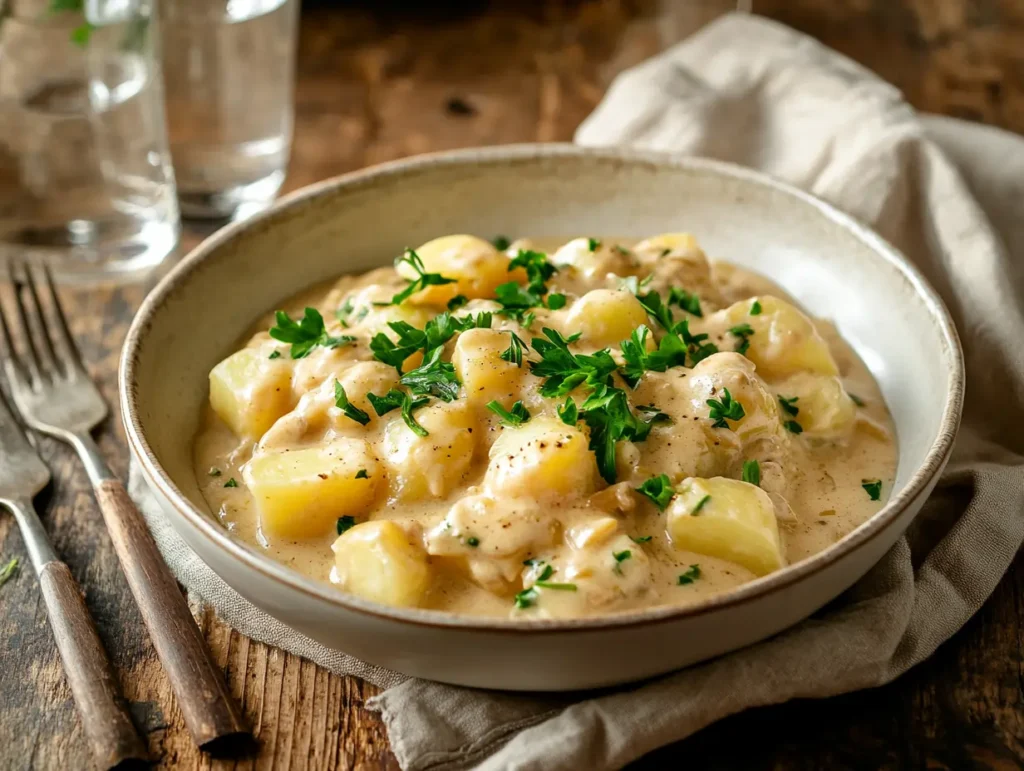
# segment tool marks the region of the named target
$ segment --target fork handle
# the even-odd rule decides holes
[[[110,477],[94,479],[96,497],[122,568],[160,660],[171,684],[187,725],[197,746],[213,752],[228,751],[246,746],[251,740],[248,729],[205,642],[176,581],[163,559],[139,511],[119,480]]]
[[[49,561],[40,568],[38,576],[48,617],[64,666],[65,675],[77,705],[84,731],[93,754],[101,769],[148,768],[149,754],[145,743],[136,730],[128,714],[107,656],[89,615],[80,590],[67,565],[59,561]]]

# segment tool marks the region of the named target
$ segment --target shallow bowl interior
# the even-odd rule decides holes
[[[773,277],[813,314],[832,320],[876,376],[897,425],[900,462],[890,503],[874,518],[827,552],[735,591],[736,598],[750,597],[808,573],[868,539],[925,489],[947,457],[959,417],[964,375],[955,331],[936,295],[894,249],[870,231],[809,196],[737,167],[705,161],[618,150],[590,150],[564,145],[503,147],[426,156],[355,173],[296,193],[257,218],[222,230],[191,253],[147,299],[128,337],[122,363],[122,405],[130,442],[151,478],[189,522],[238,560],[334,605],[367,609],[392,618],[458,625],[506,626],[511,622],[458,619],[437,612],[384,609],[344,595],[275,564],[249,546],[235,543],[215,524],[198,489],[192,467],[192,441],[207,392],[207,375],[256,318],[293,294],[325,279],[386,264],[405,247],[448,233],[566,236],[609,234],[640,237],[667,231],[691,231],[710,254]],[[669,608],[643,611],[610,621],[536,622],[535,627],[584,627],[695,611]],[[728,596],[710,600],[711,605],[731,602]]]

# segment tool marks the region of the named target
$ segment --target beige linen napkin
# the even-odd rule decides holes
[[[991,593],[1024,539],[1024,346],[1024,319],[1014,287],[1021,287],[1024,270],[1008,256],[1024,253],[1024,159],[993,148],[1013,141],[993,130],[990,142],[963,142],[949,125],[924,123],[892,88],[856,64],[789,29],[752,17],[733,15],[716,22],[686,42],[620,76],[601,105],[579,130],[576,141],[586,145],[623,144],[724,159],[757,168],[812,191],[876,227],[915,263],[938,289],[954,316],[964,344],[969,379],[965,420],[948,469],[915,525],[861,582],[813,618],[770,640],[713,661],[636,686],[588,694],[544,696],[489,693],[405,678],[367,665],[305,639],[253,608],[228,588],[176,538],[134,472],[132,487],[168,560],[184,584],[210,602],[224,619],[246,634],[300,654],[336,672],[357,674],[388,689],[369,704],[382,713],[397,759],[405,769],[507,769],[616,768],[664,744],[681,739],[724,716],[752,707],[803,697],[821,697],[886,683],[924,659],[966,622]],[[939,146],[946,145],[956,158],[956,166]]]

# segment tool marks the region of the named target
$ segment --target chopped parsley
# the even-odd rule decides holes
[[[470,536],[470,537],[466,539],[466,544],[471,547],[475,548],[479,546],[480,542],[479,538],[474,536]]]
[[[635,387],[643,373],[648,370],[662,372],[672,367],[685,365],[688,347],[680,337],[672,331],[662,337],[657,350],[648,352],[646,345],[649,330],[644,324],[632,331],[630,340],[621,341],[620,345],[625,363],[620,372],[623,378],[631,387]]]
[[[749,348],[750,342],[749,337],[753,335],[754,331],[750,324],[745,323],[732,327],[727,331],[740,339],[735,351],[743,356]]]
[[[432,365],[435,373],[427,379],[440,375],[442,380],[450,382],[454,379],[454,371],[429,361],[435,349],[439,349],[457,333],[471,328],[482,327],[486,328],[491,326],[491,313],[481,313],[460,318],[452,316],[450,312],[442,312],[426,323],[423,331],[403,321],[388,322],[388,326],[397,334],[397,341],[392,341],[385,333],[378,333],[371,339],[369,347],[375,358],[396,368],[402,375],[402,365],[407,358],[420,349],[424,352],[424,361],[419,369]],[[419,373],[416,379],[425,373]]]
[[[802,433],[803,429],[801,424],[795,420],[788,420],[783,423],[784,428],[790,432],[798,435]]]
[[[855,405],[859,407],[865,407],[865,402],[861,398],[856,395],[852,393],[848,393],[848,395]]]
[[[678,576],[677,585],[686,585],[691,584],[701,577],[701,570],[698,564],[691,564],[688,569],[688,570]]]
[[[522,321],[531,314],[528,309],[544,305],[544,296],[548,291],[546,283],[557,271],[557,267],[547,260],[547,255],[542,252],[530,250],[520,250],[515,258],[509,262],[508,270],[512,271],[518,268],[523,268],[527,275],[527,285],[525,289],[513,280],[495,287],[496,300],[503,306],[502,314]],[[565,295],[557,294],[548,299],[549,308],[556,309],[563,307],[565,303]],[[532,323],[532,318],[530,323],[524,323],[528,328]]]
[[[401,376],[400,383],[408,387],[411,393],[418,395],[429,395],[450,403],[457,398],[461,384],[456,375],[454,364],[440,360],[444,349],[439,346],[430,350],[419,367]]]
[[[745,416],[744,408],[741,403],[733,399],[728,388],[724,388],[722,400],[714,399],[709,399],[705,401],[710,407],[709,418],[715,421],[712,427],[721,428],[728,428],[727,420],[738,421]]]
[[[354,306],[350,297],[346,299],[340,308],[336,309],[334,313],[336,319],[341,323],[343,327],[349,327],[348,318],[354,309]]]
[[[331,337],[327,334],[323,318],[315,308],[306,307],[303,318],[297,322],[293,320],[282,310],[275,313],[276,324],[268,330],[271,337],[279,341],[291,344],[290,353],[292,359],[300,359],[308,355],[313,348],[319,345],[328,348],[334,348],[354,342],[356,337],[346,336]]]
[[[882,484],[880,480],[874,479],[876,480],[862,480],[862,487],[868,494],[872,501],[876,501],[880,500]]]
[[[560,293],[553,293],[547,296],[547,307],[551,310],[559,310],[565,306],[567,301],[565,295]]]
[[[350,516],[343,516],[338,518],[336,524],[336,530],[338,535],[341,535],[356,525],[356,521],[354,517]]]
[[[549,262],[545,253],[532,250],[520,250],[515,258],[508,263],[508,272],[520,267],[524,269],[527,275],[528,283],[527,287],[529,291],[537,295],[543,295],[547,293],[546,283],[558,270],[556,266]]]
[[[545,581],[551,578],[554,572],[554,568],[550,565],[546,565],[543,569],[540,574],[537,578],[536,581]]]
[[[577,591],[577,585],[573,583],[552,582],[541,580],[535,582],[534,586],[552,590],[571,591]]]
[[[698,317],[702,317],[703,315],[699,296],[695,293],[691,293],[679,287],[672,287],[669,292],[669,304],[674,303],[687,312]]]
[[[758,460],[748,460],[743,463],[742,472],[742,481],[756,486],[760,486],[761,478],[760,466]]]
[[[664,420],[662,413],[657,413],[653,417],[641,418],[634,414],[629,406],[625,391],[606,385],[600,385],[587,399],[582,406],[584,420],[590,429],[589,448],[595,453],[599,472],[610,485],[617,479],[616,458],[616,443],[624,440],[636,442],[644,441],[651,432],[653,425]]]
[[[613,570],[617,575],[622,575],[622,563],[632,557],[632,551],[627,549],[617,552],[613,552],[612,555],[616,563]]]
[[[365,426],[369,423],[370,418],[367,413],[351,403],[348,398],[344,388],[339,381],[335,380],[335,403],[345,416],[358,423]]]
[[[667,506],[676,493],[674,489],[671,485],[669,477],[664,473],[646,480],[640,487],[634,489],[648,498],[660,511],[664,511]]]
[[[446,307],[448,311],[454,311],[464,306],[469,302],[468,298],[464,295],[459,294],[449,300]]]
[[[666,367],[681,364],[680,355],[689,353],[693,365],[713,354],[718,352],[717,346],[709,342],[707,333],[693,334],[689,332],[689,319],[684,319],[676,323],[669,304],[664,302],[658,293],[653,291],[646,294],[637,296],[644,308],[665,329],[666,334],[659,343],[659,349],[651,354],[657,365]]]
[[[239,485],[235,478],[231,477],[228,481],[224,483],[223,488],[237,488]]]
[[[575,426],[578,420],[578,408],[571,396],[567,396],[565,403],[556,408],[558,416],[566,425]]]
[[[417,435],[423,437],[428,436],[428,431],[417,423],[413,415],[413,411],[427,404],[429,399],[424,396],[413,399],[408,393],[392,388],[383,397],[367,392],[367,399],[373,407],[378,416],[382,416],[395,409],[400,409],[402,418],[408,427]]]
[[[588,249],[590,252],[594,252],[600,247],[602,243],[600,239],[592,238],[587,238]]]
[[[510,247],[511,243],[510,239],[507,236],[499,235],[493,238],[491,242],[496,249],[500,251],[505,251]]]
[[[414,294],[432,285],[443,285],[456,283],[456,279],[445,277],[438,273],[427,273],[423,263],[416,251],[408,247],[404,254],[396,260],[396,267],[404,263],[409,265],[417,274],[417,278],[410,280],[408,285],[401,291],[395,294],[389,302],[374,303],[381,306],[399,305]]]
[[[533,586],[516,594],[514,598],[514,606],[519,609],[526,609],[533,606],[539,596],[539,594]]]
[[[510,410],[506,410],[498,401],[493,400],[485,406],[493,412],[498,415],[501,423],[513,427],[519,426],[526,422],[530,419],[530,413],[521,401],[516,401]]]
[[[219,477],[222,475],[222,471],[216,467],[211,467],[208,472],[209,477]]]
[[[532,347],[541,357],[540,361],[530,363],[531,373],[545,379],[540,389],[541,396],[559,398],[566,395],[582,383],[593,388],[605,382],[618,367],[607,350],[598,351],[591,355],[574,354],[567,348],[573,338],[566,339],[555,330],[546,327],[541,330],[546,338],[533,338]]]
[[[779,395],[778,400],[783,411],[790,415],[796,417],[799,413],[799,407],[797,407],[795,403],[799,400],[799,397],[795,397],[787,398]]]
[[[12,557],[9,561],[0,568],[0,586],[4,585],[16,575],[18,571],[19,561],[18,557]]]
[[[762,306],[759,300],[755,300],[752,304],[749,310],[749,315],[754,316],[759,316],[762,312]]]
[[[638,544],[641,544],[649,542],[652,540],[653,536],[649,535],[638,537],[630,536],[632,541]]]
[[[369,477],[367,470],[364,468],[358,471],[355,476],[355,479],[368,479]]]
[[[699,513],[706,505],[711,499],[711,495],[705,495],[696,504],[691,512],[691,516],[697,516]]]
[[[281,353],[279,350],[275,350],[269,354],[268,359],[272,360],[277,359],[281,357]]]
[[[515,332],[509,332],[510,336],[510,345],[500,356],[501,360],[516,364],[517,367],[522,367],[523,355],[523,349],[526,344]]]

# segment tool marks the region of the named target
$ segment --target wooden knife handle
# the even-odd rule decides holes
[[[163,667],[169,679],[186,722],[196,744],[206,750],[219,753],[248,746],[252,740],[249,731],[228,690],[221,671],[214,662],[177,583],[163,559],[139,511],[119,480],[109,478],[98,482],[95,488],[96,496],[121,565]]]
[[[58,561],[49,561],[39,571],[39,580],[49,620],[63,662],[65,674],[78,708],[85,735],[99,767],[105,771],[116,768],[120,771],[148,767],[149,754],[146,744],[138,733],[128,714],[113,671],[90,617],[79,588],[66,564]]]

